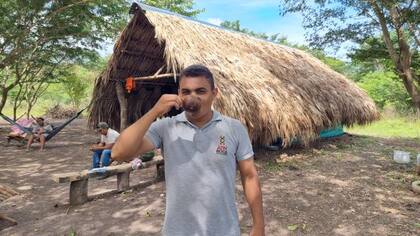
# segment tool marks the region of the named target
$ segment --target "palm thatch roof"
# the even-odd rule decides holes
[[[124,82],[129,76],[150,76],[162,69],[160,73],[177,73],[186,66],[199,63],[208,66],[214,74],[220,94],[214,104],[214,108],[224,114],[238,119],[248,128],[252,142],[260,144],[268,144],[280,136],[287,146],[295,136],[305,143],[317,138],[321,130],[340,124],[348,126],[355,124],[365,124],[378,118],[378,113],[373,101],[353,82],[336,72],[314,57],[303,51],[262,40],[243,34],[230,31],[141,4],[115,44],[114,51],[107,68],[96,81],[89,122],[93,125],[100,121],[106,121],[113,127],[118,128],[120,120],[119,114],[120,110],[114,83]],[[136,93],[126,94],[128,102],[128,122],[132,123],[148,111],[163,93],[177,93],[177,87],[174,77],[141,81]]]

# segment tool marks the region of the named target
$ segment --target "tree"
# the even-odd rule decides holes
[[[79,108],[82,103],[83,99],[86,98],[89,85],[94,81],[94,77],[100,72],[91,71],[84,67],[80,65],[74,65],[68,69],[68,73],[67,73],[60,79],[63,86],[66,94],[70,97],[71,102],[74,107]]]
[[[194,17],[203,12],[205,10],[203,9],[195,9],[193,8],[194,4],[194,0],[143,0],[143,3],[152,6],[159,8],[165,9],[182,15],[190,17]]]
[[[362,88],[364,89],[375,102],[378,107],[382,109],[388,105],[392,105],[394,107],[399,111],[405,111],[409,109],[411,100],[403,85],[399,81],[398,76],[394,73],[390,71],[385,72],[383,71],[376,71],[374,72],[370,72],[363,76],[358,84]]]
[[[3,1],[0,5],[0,89],[1,96],[0,105],[0,112],[6,103],[8,93],[19,84],[23,85],[39,79],[38,75],[42,75],[42,79],[47,83],[49,79],[53,79],[54,72],[61,63],[77,62],[89,60],[97,55],[96,51],[106,39],[115,37],[127,20],[128,8],[126,1],[122,0],[72,0],[64,1],[42,0],[18,0],[16,1]]]
[[[280,8],[280,12],[283,16],[290,13],[301,13],[304,17],[304,28],[310,32],[306,35],[312,47],[313,46],[323,48],[327,46],[336,46],[347,41],[351,41],[361,45],[367,38],[381,35],[389,58],[393,64],[399,77],[412,100],[414,107],[420,115],[420,81],[419,76],[413,71],[413,55],[418,51],[419,43],[419,31],[418,26],[420,22],[420,17],[418,17],[420,10],[419,2],[415,0],[330,0],[318,0],[313,2],[304,0],[281,0]],[[397,38],[397,43],[393,45],[391,35],[393,32]],[[408,35],[415,40],[410,42]]]
[[[359,64],[365,70],[361,73],[365,74],[371,71],[392,71],[396,73],[398,72],[388,54],[386,46],[382,38],[383,37],[371,37],[366,39],[358,48],[354,49],[349,53],[347,54],[351,59],[354,64]],[[420,75],[420,55],[418,51],[413,51],[412,60],[412,68],[415,74],[418,76]],[[391,38],[393,45],[398,45],[398,39],[395,34],[391,34]],[[407,36],[409,39],[410,37],[408,34]]]
[[[287,37],[283,36],[279,34],[268,35],[264,33],[255,32],[246,28],[242,28],[239,20],[234,20],[236,21],[223,21],[220,26],[224,28],[239,32],[250,35],[254,37],[270,41],[272,42],[281,44],[286,45],[292,45],[287,41]]]
[[[291,47],[300,49],[309,53],[316,57],[336,71],[352,78],[354,77],[354,73],[352,70],[351,65],[345,62],[331,56],[327,56],[323,50],[317,49],[313,49],[305,45],[294,44],[288,41],[286,37],[279,34],[268,35],[265,33],[261,33],[255,32],[246,28],[241,28],[239,19],[234,21],[223,21],[221,24],[222,27],[235,31],[243,33],[279,44],[284,45]]]

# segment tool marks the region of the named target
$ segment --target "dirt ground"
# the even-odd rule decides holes
[[[257,165],[262,185],[266,225],[266,235],[420,235],[420,195],[410,191],[411,181],[420,178],[414,175],[414,165],[401,165],[393,162],[391,158],[393,149],[410,151],[413,155],[420,152],[420,139],[385,139],[346,135],[340,138],[321,141],[306,149],[298,148],[281,151],[256,150]],[[25,147],[14,144],[7,146],[4,138],[0,143],[0,184],[5,184],[21,193],[0,203],[0,213],[16,219],[18,225],[6,228],[4,224],[0,224],[0,235],[158,235],[163,221],[165,205],[165,190],[163,182],[117,194],[102,194],[116,188],[116,177],[111,177],[105,180],[89,180],[89,194],[95,198],[84,205],[68,208],[68,184],[57,184],[51,179],[52,174],[80,170],[90,168],[90,159],[89,144],[97,141],[95,133],[87,129],[85,120],[76,120],[47,144],[47,150],[39,153],[37,145],[31,152],[25,152]],[[251,216],[238,178],[237,183],[237,201],[243,235],[247,235],[251,227]],[[132,172],[130,183],[135,184],[152,179],[155,174],[154,169]],[[3,123],[0,127],[0,135],[4,137],[9,127]]]

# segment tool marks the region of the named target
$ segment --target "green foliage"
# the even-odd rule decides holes
[[[87,94],[88,86],[91,82],[92,78],[88,79],[88,77],[92,77],[91,73],[87,69],[80,66],[74,66],[70,69],[68,74],[62,77],[62,85],[66,93],[70,98],[72,105],[79,108],[81,104],[83,99],[86,98]]]
[[[148,5],[168,10],[185,16],[194,17],[203,12],[205,10],[203,9],[194,9],[194,1],[192,0],[143,0],[142,2]]]
[[[371,71],[381,70],[396,71],[395,66],[389,56],[386,46],[382,37],[374,36],[366,39],[360,44],[358,48],[354,48],[348,55],[352,61],[355,65],[359,65],[361,70],[360,73],[365,74]],[[420,78],[420,54],[417,50],[413,51],[411,66],[414,72]],[[398,46],[398,38],[395,34],[391,34],[391,39],[395,49],[397,50]],[[409,38],[409,33],[405,35]]]
[[[326,1],[326,0],[313,1],[301,0],[280,0],[280,12],[282,16],[292,13],[297,13],[302,15],[304,20],[303,25],[308,31],[307,37],[311,45],[321,48],[328,46],[338,46],[345,41],[350,40],[359,44],[364,42],[368,38],[373,36],[382,31],[381,27],[379,23],[378,15],[383,15],[385,23],[388,27],[393,28],[392,20],[390,16],[392,9],[397,8],[399,12],[399,21],[408,28],[409,24],[415,26],[420,24],[420,19],[418,15],[420,8],[418,1],[395,0],[389,1],[359,1],[337,0]]]
[[[375,102],[379,108],[383,109],[389,105],[394,107],[400,111],[405,111],[409,109],[411,105],[411,101],[410,97],[402,84],[399,80],[397,75],[392,72],[384,72],[379,71],[373,72],[364,75],[359,83],[359,86],[364,89]]]
[[[404,83],[407,91],[412,99],[412,104],[419,113],[420,111],[420,84],[418,50],[420,43],[418,32],[420,6],[418,1],[395,0],[389,1],[373,1],[323,0],[317,1],[295,0],[281,0],[281,15],[293,13],[299,13],[304,17],[303,26],[308,32],[306,36],[311,45],[318,48],[333,47],[339,48],[343,42],[353,42],[362,46],[353,54],[353,58],[364,64],[358,69],[364,69],[368,66],[375,67],[382,66],[381,70],[395,70],[400,78]],[[381,34],[382,40],[376,37]],[[361,72],[366,73],[373,68]]]
[[[250,35],[254,37],[270,41],[272,42],[281,44],[286,45],[292,45],[287,41],[287,37],[283,36],[279,34],[268,35],[264,33],[255,32],[246,28],[242,28],[239,20],[234,20],[236,21],[224,21],[221,23],[221,27],[235,31]]]
[[[126,23],[128,15],[128,9],[127,2],[123,0],[92,0],[88,1],[70,0],[66,1],[36,0],[20,1],[3,1],[0,5],[0,32],[2,32],[0,36],[0,94],[5,95],[19,84],[23,84],[41,80],[48,84],[57,77],[56,73],[60,64],[76,63],[83,63],[97,57],[96,51],[107,39],[115,37]],[[4,95],[0,102],[0,111],[3,107],[5,101]]]
[[[329,66],[334,70],[351,78],[357,78],[351,64],[330,56],[327,56],[323,50],[319,49],[313,49],[305,45],[293,44],[287,41],[287,37],[283,36],[280,36],[280,34],[268,35],[265,33],[261,33],[255,32],[246,28],[241,28],[239,19],[234,21],[223,21],[221,24],[222,27],[235,31],[250,35],[259,38],[270,41],[274,43],[285,45],[303,50],[311,54],[319,59]]]
[[[355,126],[350,128],[346,128],[346,132],[354,134],[373,136],[387,138],[417,138],[420,140],[420,119],[411,119],[404,117],[383,117],[382,119],[373,123],[369,125],[363,126]]]

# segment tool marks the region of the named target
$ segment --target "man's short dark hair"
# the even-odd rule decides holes
[[[209,69],[206,66],[198,64],[193,64],[195,65],[191,65],[183,69],[180,74],[179,83],[183,78],[188,77],[204,77],[210,84],[212,90],[215,89],[215,84],[214,80],[213,75]]]

